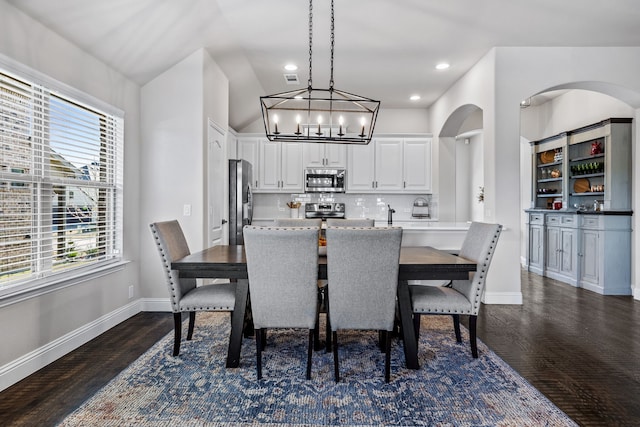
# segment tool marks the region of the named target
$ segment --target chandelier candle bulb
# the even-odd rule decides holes
[[[277,115],[273,115],[275,116],[273,118],[275,127],[274,134],[276,134],[276,135],[280,133],[278,130],[278,122],[279,120]]]

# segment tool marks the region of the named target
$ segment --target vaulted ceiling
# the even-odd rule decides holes
[[[640,46],[640,8],[635,0],[335,0],[335,88],[381,100],[383,108],[427,108],[494,46]],[[306,87],[309,67],[308,28],[309,1],[299,0],[1,0],[10,3],[136,82],[143,85],[197,49],[206,48],[230,80],[230,125],[238,131],[260,116],[258,96],[293,89],[283,78],[285,64],[295,62],[301,86]],[[316,0],[313,5],[313,87],[327,87],[329,78],[330,0]],[[434,68],[438,62],[448,62],[452,67],[442,72]],[[411,94],[421,95],[420,101],[409,101]]]

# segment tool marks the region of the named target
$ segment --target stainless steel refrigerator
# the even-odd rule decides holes
[[[240,245],[244,244],[242,229],[244,225],[250,225],[252,220],[253,206],[251,186],[252,180],[252,165],[245,160],[233,159],[229,159],[229,245]]]

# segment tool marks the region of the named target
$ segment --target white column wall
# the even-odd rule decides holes
[[[178,218],[192,252],[203,249],[206,241],[206,129],[208,116],[223,129],[228,128],[228,80],[203,48],[195,52],[144,86],[141,91],[142,119],[141,199],[142,205],[140,238],[142,247],[141,260],[141,282],[144,295],[152,299],[168,299],[168,294],[158,254],[149,229],[149,223]],[[191,216],[183,216],[184,205],[191,205]]]

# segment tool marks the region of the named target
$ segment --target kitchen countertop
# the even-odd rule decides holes
[[[467,231],[471,223],[463,222],[442,222],[430,220],[418,220],[414,221],[400,220],[392,222],[391,226],[401,227],[407,231]],[[262,223],[274,221],[274,218],[254,218],[254,223]],[[386,220],[375,220],[375,227],[385,227],[389,226]]]
[[[402,221],[398,220],[393,222],[390,226],[394,226],[401,227],[405,230],[426,231],[426,230],[433,231],[467,231],[471,223],[463,222],[448,222],[426,221]],[[389,226],[386,221],[375,221],[375,227],[384,227]]]
[[[603,210],[599,211],[589,210],[563,209],[558,210],[535,208],[527,209],[526,208],[525,212],[531,212],[554,213],[568,214],[589,215],[611,215],[632,216],[634,211],[628,210]]]

